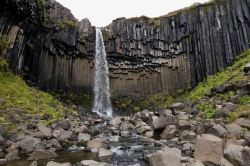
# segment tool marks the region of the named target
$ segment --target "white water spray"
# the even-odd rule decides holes
[[[112,108],[110,98],[109,82],[108,71],[108,65],[103,38],[101,30],[98,28],[96,28],[96,42],[95,65],[95,69],[94,88],[94,101],[93,112],[95,112],[100,116],[106,118],[111,118],[112,116]]]

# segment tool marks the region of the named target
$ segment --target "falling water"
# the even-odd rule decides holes
[[[110,98],[109,84],[108,69],[108,63],[106,57],[105,46],[104,44],[101,30],[98,27],[96,30],[96,45],[95,64],[95,69],[94,88],[94,103],[93,112],[95,112],[100,116],[106,118],[111,118],[112,116],[112,108]]]

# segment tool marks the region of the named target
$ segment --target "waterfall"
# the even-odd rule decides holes
[[[93,112],[95,112],[100,116],[106,118],[111,118],[112,116],[112,108],[110,98],[109,84],[108,69],[108,65],[103,38],[101,30],[98,28],[96,28],[96,45],[95,50],[96,48],[95,59],[95,69],[94,88],[94,101]]]

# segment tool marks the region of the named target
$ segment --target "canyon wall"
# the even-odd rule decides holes
[[[250,0],[216,0],[204,5],[197,5],[156,18],[139,17],[127,19],[123,18],[116,19],[109,25],[102,29],[109,63],[111,93],[113,97],[130,95],[135,96],[141,96],[159,93],[169,93],[193,87],[207,76],[212,75],[230,65],[238,54],[249,48],[250,32]],[[27,1],[7,0],[2,0],[0,8],[0,34],[7,35],[12,44],[8,49],[2,50],[2,54],[8,59],[14,72],[23,73],[27,80],[35,83],[45,90],[60,90],[92,93],[94,62],[93,61],[95,50],[95,27],[91,26],[90,22],[86,19],[79,22],[73,16],[70,11],[53,0],[31,0]]]

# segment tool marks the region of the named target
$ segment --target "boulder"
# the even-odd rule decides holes
[[[119,140],[119,136],[110,136],[109,141],[110,142],[118,142]]]
[[[152,130],[151,127],[146,125],[147,126],[142,126],[139,128],[137,128],[137,132],[140,134],[143,134],[147,132],[147,131],[151,131]]]
[[[229,124],[225,126],[229,133],[231,133],[231,135],[235,137],[240,138],[241,134],[241,126],[240,126],[237,124],[232,123],[234,124]]]
[[[83,143],[85,143],[91,139],[91,136],[88,134],[83,133],[79,133],[78,138],[78,142]]]
[[[112,126],[118,127],[121,123],[122,121],[121,122],[121,117],[116,117],[112,118],[109,122],[109,124]]]
[[[181,153],[180,151],[176,149],[167,148],[162,152],[157,152],[152,154],[149,158],[149,165],[152,166],[181,166]]]
[[[113,152],[112,151],[105,148],[100,148],[98,154],[98,158],[102,160],[108,159],[112,157]]]
[[[107,142],[103,140],[100,138],[96,138],[87,142],[87,148],[85,149],[90,150],[94,148],[98,149],[103,148],[107,148],[108,147]]]
[[[202,162],[208,162],[212,163],[216,165],[219,165],[221,160],[223,157],[223,143],[222,139],[213,135],[209,134],[204,134],[199,137],[198,137],[195,149],[194,158]]]
[[[222,109],[224,112],[229,113],[235,111],[236,107],[236,105],[235,104],[231,102],[226,102],[228,103],[223,104]]]
[[[163,131],[160,136],[162,139],[170,139],[175,138],[176,134],[177,134],[177,130],[175,125],[170,125],[166,127]]]
[[[190,131],[186,130],[182,132],[181,131],[180,139],[183,141],[195,141],[197,136],[193,131]]]
[[[148,131],[142,135],[144,135],[144,136],[149,138],[153,137],[154,133],[153,131]]]
[[[37,161],[33,161],[29,166],[37,166],[38,165]]]
[[[178,119],[173,115],[169,113],[164,112],[160,114],[160,117],[153,116],[151,117],[150,118],[149,122],[151,126],[154,130],[162,129],[169,125],[173,125],[177,123],[178,121]]]
[[[45,137],[49,138],[52,137],[52,133],[50,128],[47,127],[42,124],[38,124],[38,128],[39,130],[44,136]]]
[[[128,131],[121,131],[121,136],[124,137],[129,137],[130,136],[130,132]]]
[[[236,120],[235,123],[243,127],[245,127],[249,129],[250,129],[250,120],[244,118],[240,118]]]
[[[65,130],[69,130],[71,128],[71,124],[70,121],[66,120],[64,120],[60,122],[60,124],[61,128]]]
[[[214,135],[218,137],[222,137],[224,135],[228,132],[223,126],[219,124],[215,124],[214,126],[209,129],[208,129],[206,133],[209,134],[210,134]]]
[[[74,131],[74,132],[78,134],[81,133],[87,133],[88,131],[88,129],[86,125],[82,125],[80,126],[75,128]]]
[[[240,166],[246,166],[250,164],[250,148],[248,147],[244,147],[240,145],[231,144],[227,144],[225,149],[224,152],[225,157],[232,163],[235,165]]]
[[[47,166],[72,166],[72,164],[67,162],[68,163],[58,163],[53,161],[49,161],[46,165]]]
[[[52,140],[48,140],[47,143],[47,148],[55,148],[57,150],[61,150],[62,148],[61,144],[55,139],[50,139]]]
[[[32,160],[43,159],[49,159],[58,157],[58,155],[54,152],[56,151],[50,150],[37,150],[33,152],[28,158],[28,160]]]
[[[110,164],[103,162],[99,162],[92,160],[83,160],[82,162],[81,160],[81,165],[84,166],[112,166]]]
[[[184,120],[179,120],[178,123],[178,129],[181,130],[189,130],[193,127],[192,126],[191,124],[190,121]]]
[[[32,152],[35,148],[37,144],[39,144],[41,141],[41,139],[32,137],[33,136],[25,136],[19,143],[19,145],[23,152],[28,153]]]
[[[187,163],[187,165],[185,166],[205,166],[203,163],[197,160],[193,160],[195,159],[191,160]]]

